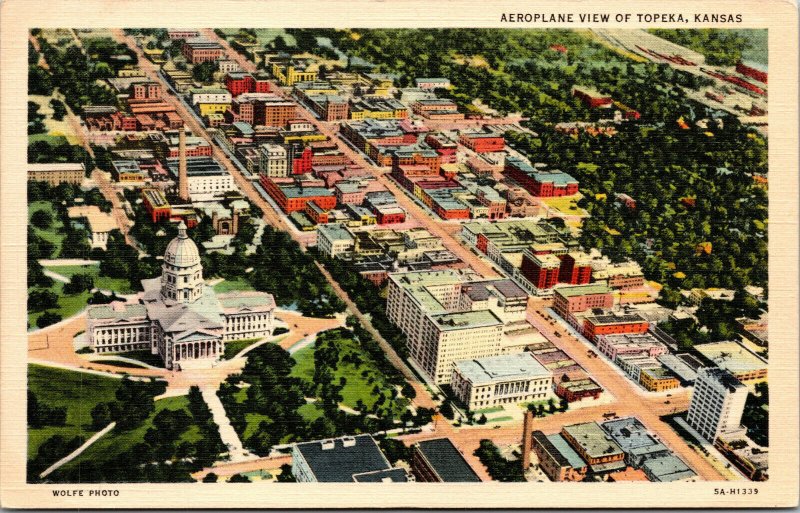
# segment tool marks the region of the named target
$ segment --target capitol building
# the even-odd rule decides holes
[[[180,223],[178,236],[169,243],[164,256],[161,277],[142,280],[143,291],[135,303],[114,302],[110,304],[90,306],[87,315],[87,333],[90,347],[98,354],[142,350],[148,350],[160,356],[166,368],[175,370],[213,365],[224,354],[224,344],[228,341],[269,336],[273,333],[275,303],[272,295],[264,292],[240,291],[217,295],[204,281],[198,246],[187,236],[185,223]]]

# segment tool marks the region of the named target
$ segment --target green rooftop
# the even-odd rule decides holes
[[[599,283],[593,284],[562,287],[555,289],[555,293],[564,297],[570,297],[593,294],[606,294],[611,293],[611,289],[607,285]]]
[[[490,310],[482,310],[478,311],[473,311],[432,315],[431,319],[441,331],[451,331],[496,326],[503,326],[502,321],[495,316]]]

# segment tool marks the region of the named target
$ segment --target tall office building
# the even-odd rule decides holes
[[[741,430],[741,421],[748,392],[747,387],[725,370],[714,367],[700,369],[695,385],[687,417],[687,422],[706,439],[712,443],[723,433]]]

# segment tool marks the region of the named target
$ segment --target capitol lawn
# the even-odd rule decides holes
[[[69,440],[76,436],[87,439],[95,432],[91,427],[91,410],[99,403],[115,400],[115,394],[121,380],[85,373],[53,368],[32,364],[28,368],[28,386],[30,391],[34,393],[39,403],[52,407],[67,407],[66,426],[48,426],[28,429],[28,459],[35,458],[39,445],[52,436],[60,435]]]
[[[140,425],[128,431],[113,430],[102,437],[79,456],[55,472],[74,470],[83,462],[91,462],[95,464],[112,463],[121,455],[138,444],[143,443],[145,435],[153,425],[153,419],[159,412],[166,409],[175,410],[183,410],[189,415],[188,406],[189,402],[186,395],[160,399],[155,402],[155,410],[152,415]],[[180,436],[178,442],[198,442],[202,436],[198,426],[193,424]]]
[[[343,377],[347,381],[341,391],[342,403],[348,407],[358,409],[359,400],[370,410],[381,395],[386,401],[390,400],[392,387],[378,367],[372,357],[350,336],[348,330],[332,330],[322,335],[337,332],[337,336],[330,338],[328,343],[335,345],[338,349],[339,357],[339,362],[332,370],[334,377],[334,381],[338,383]],[[292,357],[295,362],[291,375],[299,378],[312,383],[315,373],[315,363],[314,354],[316,350],[317,343],[297,351]],[[399,398],[395,404],[395,409],[398,416],[405,410],[406,399]]]

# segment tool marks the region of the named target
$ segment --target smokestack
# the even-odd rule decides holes
[[[522,455],[523,473],[531,466],[530,453],[532,449],[532,429],[533,413],[529,410],[525,411],[523,426],[522,447]]]
[[[179,135],[179,196],[182,201],[189,202],[190,200],[189,194],[188,179],[186,156],[186,131],[185,126],[180,128]]]

